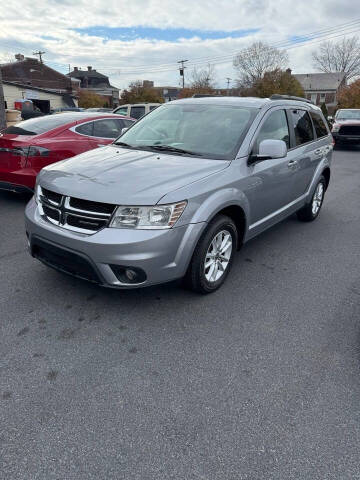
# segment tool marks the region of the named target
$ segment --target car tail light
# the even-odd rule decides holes
[[[50,152],[51,151],[46,148],[37,146],[28,146],[24,147],[19,147],[11,148],[7,149],[11,154],[16,156],[17,155],[31,157],[45,157],[49,156]]]

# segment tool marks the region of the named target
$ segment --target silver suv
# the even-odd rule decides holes
[[[312,221],[318,216],[330,178],[330,167],[332,152],[332,138],[320,109],[303,99],[275,96],[270,99],[228,97],[187,99],[164,104],[136,123],[112,144],[46,167],[39,173],[35,194],[26,209],[26,228],[31,254],[50,267],[108,287],[128,288],[155,284],[183,278],[189,287],[201,293],[210,293],[220,287],[229,273],[236,251],[244,243],[296,211],[299,220]]]

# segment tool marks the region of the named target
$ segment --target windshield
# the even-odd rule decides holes
[[[126,147],[160,151],[186,155],[197,155],[215,159],[233,159],[235,156],[251,122],[259,110],[251,107],[202,104],[178,103],[160,106],[138,122],[122,135],[116,144]]]
[[[336,116],[336,120],[344,120],[353,119],[360,120],[360,109],[358,110],[339,110]]]
[[[37,117],[22,121],[14,125],[7,128],[3,131],[3,134],[31,135],[37,135],[48,131],[73,121],[79,118],[78,114],[77,112],[76,116],[69,114],[62,114],[51,116]]]

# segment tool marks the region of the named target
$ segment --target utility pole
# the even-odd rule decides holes
[[[229,96],[229,89],[231,78],[228,77],[226,78],[227,82],[227,96]]]
[[[46,53],[45,51],[40,51],[40,50],[37,52],[33,52],[33,55],[35,55],[39,56],[40,62],[41,63],[43,63],[42,59],[42,55]]]
[[[185,78],[184,71],[185,73],[185,68],[188,68],[184,66],[185,62],[188,62],[188,60],[181,60],[176,63],[182,64],[179,67],[180,75],[182,78],[182,88],[186,87],[185,86]]]
[[[5,128],[6,128],[5,107],[4,95],[3,88],[2,78],[1,69],[0,70],[0,131]]]

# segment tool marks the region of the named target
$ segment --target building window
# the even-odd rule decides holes
[[[326,95],[325,93],[321,93],[320,95],[320,99],[323,103],[325,101]]]

